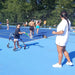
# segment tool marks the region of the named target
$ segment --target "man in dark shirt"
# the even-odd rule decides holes
[[[18,48],[21,48],[19,45],[20,34],[25,34],[25,32],[21,32],[20,29],[20,25],[19,23],[16,27],[15,33],[14,36],[14,51],[16,48],[16,41],[17,43]]]

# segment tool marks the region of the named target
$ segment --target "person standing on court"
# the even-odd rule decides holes
[[[45,29],[46,25],[47,21],[45,19],[44,21],[44,25],[43,23]]]
[[[10,20],[6,19],[7,26],[7,30],[9,30],[9,21]]]
[[[40,26],[40,22],[38,21],[36,25],[36,33],[38,34]]]
[[[31,34],[35,35],[34,34],[35,25],[33,24],[35,24],[33,20],[32,19],[29,23],[30,29],[30,35],[33,35]]]
[[[52,33],[57,35],[56,38],[56,43],[58,54],[58,63],[51,66],[56,67],[62,68],[60,67],[62,67],[62,63],[60,62],[62,62],[63,54],[64,54],[67,60],[66,64],[69,65],[73,65],[70,59],[68,52],[66,50],[66,45],[68,41],[69,34],[71,23],[67,16],[67,12],[66,11],[62,11],[60,15],[61,21],[57,27],[57,31],[53,31]]]
[[[16,28],[14,36],[14,49],[12,50],[16,50],[16,41],[17,43],[18,48],[21,48],[19,44],[20,35],[23,34],[25,34],[25,32],[21,32],[20,29],[20,25],[19,23],[16,27]]]

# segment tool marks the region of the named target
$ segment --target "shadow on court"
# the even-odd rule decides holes
[[[40,43],[36,42],[35,43],[27,44],[25,45],[28,46],[33,46],[31,45],[35,46],[38,46],[42,48],[44,47],[38,44]]]
[[[25,44],[26,46],[26,48],[24,50],[28,49],[32,46],[37,46],[41,48],[42,48],[44,47],[38,44],[40,43],[37,42],[33,42],[35,43]],[[24,44],[20,44],[20,45],[22,48],[20,48],[16,48],[15,52],[16,51],[18,51],[22,50],[23,47],[24,48],[25,47]],[[14,46],[13,48],[10,44],[9,46],[9,49],[14,48]],[[1,52],[1,48],[0,50]]]
[[[1,49],[0,49],[1,52],[3,50]]]
[[[29,49],[31,45],[32,46],[37,46],[41,48],[45,48],[42,46],[38,44],[40,43],[36,42],[35,43],[27,44],[26,45],[26,49]],[[22,47],[24,47],[24,45],[19,45]],[[17,51],[19,51],[18,49]]]
[[[75,58],[75,51],[73,51],[69,53],[70,58],[73,63],[73,59]],[[62,64],[62,65],[66,64],[67,60],[66,58],[65,58]],[[73,64],[73,66],[74,66],[74,65]]]

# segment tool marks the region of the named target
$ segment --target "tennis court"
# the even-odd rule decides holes
[[[20,36],[20,39],[21,37],[24,42],[31,41],[36,39],[40,39],[43,38],[44,35],[48,37],[51,36],[53,36],[53,34],[50,34],[53,32],[51,31],[56,29],[52,29],[52,30],[47,28],[41,28],[40,27],[39,32],[40,33],[36,34],[36,28],[34,31],[34,35],[33,39],[29,39],[29,37],[24,34]],[[10,34],[15,32],[16,26],[10,26],[10,29],[9,30],[5,30],[8,28],[6,26],[2,26],[0,30],[1,34],[0,32],[0,37],[6,38],[10,38],[9,37]],[[20,27],[21,31],[25,32],[29,34],[30,32],[29,27],[22,27],[21,25],[21,29]]]
[[[57,51],[56,49],[55,40],[56,36],[53,36],[51,33],[51,32],[56,29],[54,29],[48,30],[50,29],[43,30],[45,29],[40,29],[40,32],[39,33],[43,32],[42,34],[43,36],[43,34],[47,36],[49,38],[42,38],[41,33],[39,37],[37,35],[37,38],[30,39],[24,35],[21,36],[26,43],[26,47],[27,46],[25,50],[23,48],[16,50],[18,51],[13,51],[13,47],[14,47],[13,43],[11,40],[10,47],[11,48],[7,48],[7,43],[9,42],[8,38],[9,38],[8,34],[9,36],[10,32],[14,32],[14,29],[11,27],[7,32],[6,27],[4,29],[0,29],[0,75],[64,75],[62,74],[67,75],[75,75],[75,65],[71,66],[67,66],[66,64],[66,60],[64,56],[63,55],[63,59],[62,63],[63,67],[61,68],[53,68],[52,65],[56,63],[57,63],[58,59]],[[71,60],[73,63],[74,65],[75,63],[75,42],[74,37],[75,39],[75,33],[71,32],[70,31],[69,43],[68,41],[67,47],[68,48],[66,48],[69,53]],[[28,29],[24,30],[28,33],[29,33]],[[20,45],[23,46],[22,42],[20,42]],[[22,28],[21,31],[23,30],[24,31]]]

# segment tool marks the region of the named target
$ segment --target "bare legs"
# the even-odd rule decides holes
[[[33,34],[34,36],[34,31],[30,30],[30,35],[32,35]]]
[[[64,47],[62,46],[57,45],[58,57],[58,61],[59,59],[58,63],[61,64],[63,56],[63,52],[65,56],[68,61],[69,62],[70,62],[70,58],[68,53],[65,49],[65,45]]]
[[[9,30],[9,26],[7,24],[7,30]]]
[[[37,32],[36,33],[38,34],[39,29],[37,27]]]
[[[16,47],[16,41],[14,41],[14,50]],[[19,41],[17,41],[17,45],[20,49],[19,42]]]

